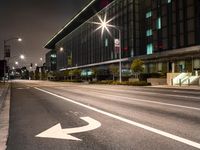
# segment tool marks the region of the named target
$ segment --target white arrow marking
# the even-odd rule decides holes
[[[81,141],[81,139],[75,137],[68,134],[79,133],[89,131],[99,128],[101,125],[101,123],[89,117],[82,117],[80,118],[88,123],[88,125],[82,127],[70,128],[66,129],[62,129],[61,125],[60,123],[52,127],[37,135],[36,136],[36,137],[47,138],[63,139],[72,140]]]

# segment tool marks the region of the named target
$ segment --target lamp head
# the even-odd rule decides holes
[[[65,49],[63,47],[60,47],[60,52],[61,52]]]
[[[16,39],[20,42],[23,40],[20,38]]]
[[[21,58],[22,60],[26,58],[25,57],[22,53],[20,56],[20,60]]]

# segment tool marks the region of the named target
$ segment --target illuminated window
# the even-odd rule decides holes
[[[148,55],[149,55],[153,53],[153,44],[151,43],[149,44],[147,44],[147,50],[146,48],[147,54]]]
[[[152,29],[150,29],[146,31],[146,36],[152,36]]]
[[[105,47],[108,47],[108,39],[106,37],[105,42]]]
[[[157,20],[156,25],[157,29],[161,29],[161,18],[160,16]]]
[[[152,15],[152,11],[150,11],[146,13],[146,18],[150,18]]]
[[[53,58],[56,58],[56,54],[51,54],[52,59]]]

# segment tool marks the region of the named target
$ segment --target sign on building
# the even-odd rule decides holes
[[[118,39],[116,39],[114,40],[115,48],[119,48],[120,46],[120,40]]]

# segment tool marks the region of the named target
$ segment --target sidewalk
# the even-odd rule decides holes
[[[10,83],[5,83],[5,84],[2,82],[0,82],[0,110],[2,107],[3,102],[5,98],[5,97],[9,84]]]
[[[9,83],[4,84],[0,82],[0,150],[5,150],[6,148],[6,144],[8,135],[9,127],[9,119],[10,103],[10,88]]]
[[[156,86],[152,86],[150,87],[156,88],[169,89],[173,89],[177,90],[175,89],[182,90],[191,90],[200,91],[200,86],[192,86],[194,85],[188,86],[189,85],[175,86],[163,85],[160,85]]]

